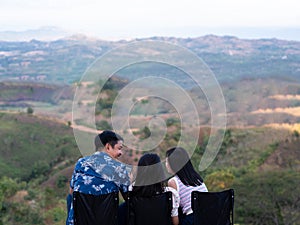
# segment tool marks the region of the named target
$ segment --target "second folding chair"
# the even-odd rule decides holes
[[[130,196],[128,199],[128,225],[172,225],[171,215],[172,205],[172,192],[167,192],[150,197],[146,197]]]

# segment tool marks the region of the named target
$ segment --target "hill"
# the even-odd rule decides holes
[[[44,27],[40,27],[39,29],[35,29],[20,31],[1,31],[0,34],[0,40],[3,41],[29,41],[33,39],[43,40],[44,41],[55,40],[70,35],[70,33],[62,29],[56,27],[50,26],[46,26]]]
[[[61,162],[67,162],[71,163],[80,155],[73,135],[72,129],[65,124],[58,123],[52,120],[41,118],[31,115],[20,113],[22,114],[12,114],[0,113],[0,138],[1,142],[0,153],[1,157],[0,160],[1,168],[0,177],[7,176],[12,178],[16,178],[27,181],[40,175],[47,175],[51,169]]]
[[[300,84],[297,80],[280,77],[271,77],[267,78],[250,78],[239,80],[232,82],[220,82],[226,106],[226,112],[227,126],[232,127],[249,127],[267,125],[290,125],[300,123],[299,116],[300,118]],[[72,119],[72,107],[75,91],[78,86],[72,85],[60,85],[34,82],[30,83],[26,82],[11,82],[6,81],[0,83],[1,90],[0,95],[0,108],[3,110],[9,110],[25,112],[27,108],[32,108],[35,114],[54,118],[68,124]],[[96,121],[106,120],[110,124],[105,108],[112,106],[114,99],[122,88],[129,84],[128,80],[121,79],[114,75],[97,97],[97,84],[81,85],[81,88],[85,89],[84,93],[91,93],[85,97],[88,100],[77,103],[85,106],[86,113],[92,113],[93,107],[91,99],[98,99],[96,106],[96,117]],[[133,129],[138,129],[142,121],[148,121],[147,117],[157,115],[167,118],[176,114],[173,107],[162,99],[152,98],[142,101],[137,101],[130,113],[131,118],[136,121]],[[211,120],[210,107],[205,94],[197,89],[185,90],[191,97],[201,116],[199,118],[202,125],[209,125]],[[82,120],[75,120],[72,125],[86,125]],[[109,89],[114,86],[115,91]],[[102,114],[97,113],[102,110]],[[109,99],[104,96],[110,96]]]
[[[226,105],[228,126],[240,127],[255,126],[278,124],[295,124],[299,123],[300,110],[299,106],[300,102],[298,96],[300,92],[300,83],[295,80],[292,80],[281,77],[269,77],[271,78],[248,79],[243,79],[237,82],[227,82],[221,83]]]
[[[63,124],[47,119],[25,114],[12,114],[0,113],[1,158],[0,195],[1,205],[0,218],[3,224],[64,224],[66,216],[66,204],[65,199],[68,189],[68,184],[76,159],[81,156],[78,151],[70,128]],[[277,129],[270,127],[257,127],[255,128],[231,128],[226,131],[224,139],[218,155],[208,169],[200,172],[204,179],[210,191],[215,191],[230,188],[235,188],[235,221],[240,224],[252,224],[256,223],[268,225],[273,224],[273,217],[280,216],[285,225],[292,221],[298,222],[297,212],[300,208],[296,203],[300,192],[299,187],[300,154],[298,147],[300,143],[299,132],[286,129]],[[204,152],[210,130],[202,128],[199,144],[191,159],[196,169]],[[169,135],[158,148],[158,152],[164,159],[164,152],[170,143],[176,141],[178,123],[169,123]],[[136,163],[135,157],[140,156],[129,149],[125,149],[126,155],[122,160],[132,160],[131,163]],[[257,202],[262,202],[265,206],[258,211]],[[268,213],[273,215],[270,219],[264,218]],[[277,212],[275,207],[280,207],[281,211]],[[288,196],[288,192],[294,193]],[[255,212],[255,217],[251,214]]]
[[[45,102],[46,103],[57,104],[59,100],[73,99],[74,92],[71,86],[54,84],[50,84],[38,82],[15,82],[7,81],[5,82],[1,82],[0,85],[1,90],[0,95],[0,102],[4,102],[8,104],[11,103],[15,103],[27,101]]]
[[[225,80],[233,80],[252,77],[260,78],[274,76],[287,76],[299,79],[300,72],[298,67],[300,48],[300,42],[274,39],[254,39],[250,40],[227,36],[222,36],[208,35],[202,37],[192,38],[156,37],[126,41],[122,40],[113,42],[93,39],[83,36],[73,36],[68,38],[45,42],[41,41],[33,40],[26,42],[10,42],[0,41],[0,79],[36,80],[40,80],[48,82],[61,82],[69,84],[79,80],[89,65],[102,55],[110,50],[135,41],[147,40],[158,41],[163,41],[179,45],[190,50],[199,56],[211,69],[215,74],[219,81]],[[131,79],[140,75],[131,70],[130,73]],[[174,74],[173,80],[181,79],[178,74]],[[191,83],[186,86],[191,89]]]

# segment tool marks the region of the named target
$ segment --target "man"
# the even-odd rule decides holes
[[[104,131],[95,137],[95,142],[96,152],[92,155],[79,159],[75,166],[70,185],[70,195],[73,191],[77,191],[86,194],[100,195],[107,194],[114,192],[121,192],[124,197],[128,191],[128,187],[130,183],[128,172],[125,165],[118,161],[116,159],[122,155],[123,142],[123,138],[117,134],[111,131]],[[74,213],[72,203],[71,204],[66,223],[68,225],[74,224]]]

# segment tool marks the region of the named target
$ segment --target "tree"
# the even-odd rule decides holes
[[[3,203],[4,202],[6,198],[8,198],[14,195],[17,191],[19,187],[16,181],[10,178],[6,177],[2,177],[0,180],[0,211],[1,211]]]
[[[246,224],[275,225],[273,224],[282,225],[290,225],[299,224],[300,220],[299,210],[300,212],[300,185],[299,187],[300,179],[300,175],[298,172],[288,171],[278,171],[274,172],[264,172],[247,174],[241,179],[234,183],[234,187],[236,194],[236,213],[237,223]]]
[[[97,130],[111,130],[112,128],[112,126],[105,120],[100,120],[102,121],[98,121],[96,122],[96,126]]]
[[[205,181],[205,183],[210,191],[221,191],[225,189],[228,189],[232,187],[234,178],[233,174],[227,171],[215,171],[217,172],[213,172],[206,176]]]
[[[33,164],[33,168],[31,174],[31,178],[36,178],[42,175],[46,175],[49,171],[50,169],[50,165],[45,161],[41,160],[39,161],[38,161]]]
[[[33,114],[34,112],[34,111],[32,107],[28,107],[27,110],[27,114]]]
[[[65,187],[67,182],[68,182],[68,178],[67,177],[63,175],[59,175],[56,181],[56,186],[59,188],[64,188]]]
[[[150,137],[151,136],[151,132],[148,126],[145,126],[142,131],[142,134],[141,139],[146,139]]]

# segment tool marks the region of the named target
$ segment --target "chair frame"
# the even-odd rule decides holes
[[[100,195],[96,195],[86,194],[75,191],[73,193],[74,222],[75,225],[117,225],[118,223],[117,217],[118,213],[117,213],[119,202],[119,197],[118,192],[113,192],[108,194]]]
[[[172,207],[172,192],[163,192],[165,193],[158,194],[154,196],[149,197],[139,196],[134,196],[130,192],[127,198],[128,209],[127,216],[127,225],[147,225],[149,224],[172,225],[171,213]],[[164,214],[166,214],[166,218],[162,218],[162,216],[157,216],[157,209],[160,207],[164,207],[165,211],[164,212],[158,211]],[[165,206],[162,201],[166,200]],[[157,219],[161,220],[161,221],[152,221]],[[162,220],[167,221],[168,222],[163,223]],[[143,214],[142,216],[140,215],[141,211]]]
[[[215,224],[209,223],[209,225],[234,225],[234,217],[233,213],[234,209],[234,190],[232,189],[222,191],[218,192],[205,192],[193,191],[191,195],[192,204],[192,208],[194,216],[194,225],[199,225],[203,223],[205,217],[208,219],[213,217],[209,217],[209,215],[214,215],[213,219],[215,222]],[[226,221],[220,221],[220,217],[219,219],[218,216],[222,216],[226,218]],[[217,210],[212,208],[217,205],[220,209]],[[207,222],[203,224],[208,224]]]

